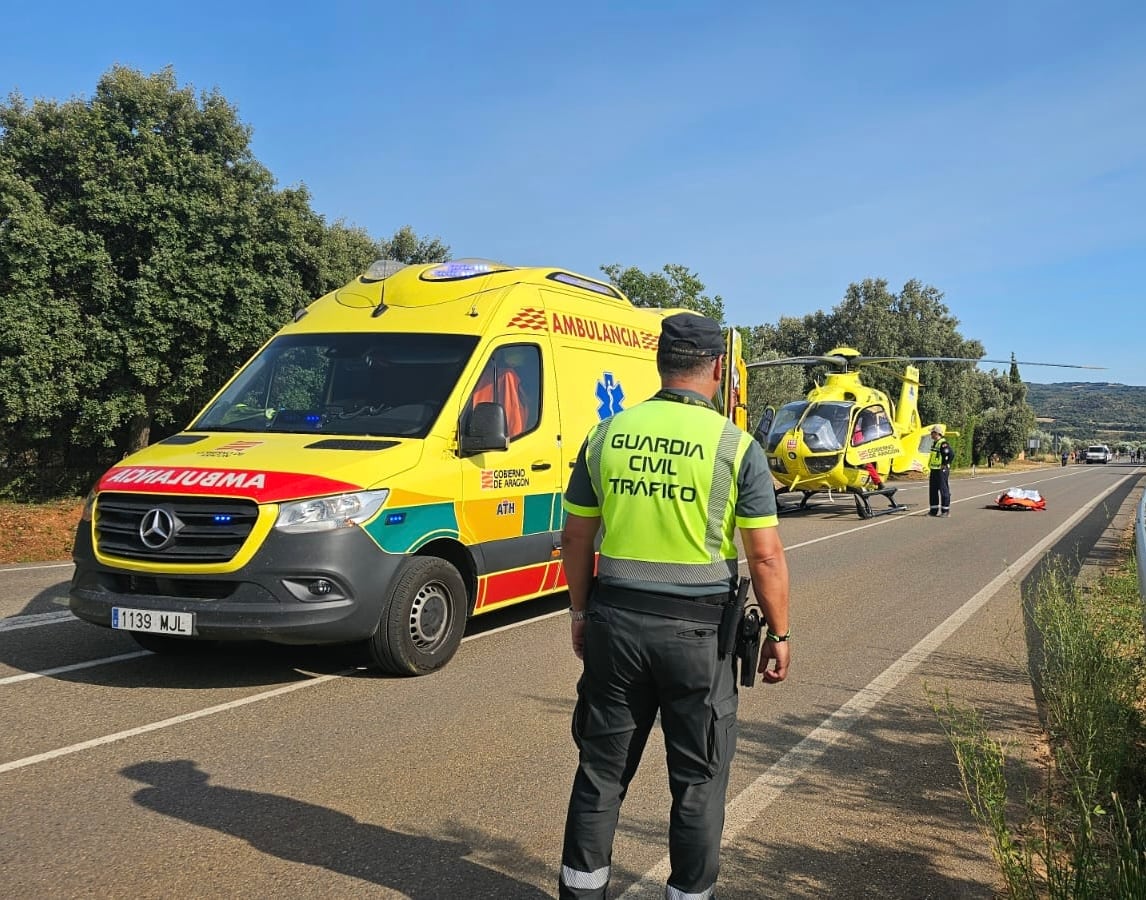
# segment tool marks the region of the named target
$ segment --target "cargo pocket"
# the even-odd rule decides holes
[[[713,705],[709,730],[708,745],[708,772],[710,776],[716,774],[728,766],[734,754],[737,731],[736,716],[739,696],[735,693]]]

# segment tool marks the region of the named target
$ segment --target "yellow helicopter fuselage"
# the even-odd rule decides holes
[[[889,473],[908,471],[917,467],[918,447],[915,437],[920,427],[916,407],[918,376],[912,367],[908,367],[898,409],[894,408],[885,393],[862,383],[856,371],[828,374],[825,383],[814,388],[804,400],[789,404],[779,410],[769,433],[766,450],[774,479],[786,490],[807,492],[828,491],[867,491],[881,486]]]

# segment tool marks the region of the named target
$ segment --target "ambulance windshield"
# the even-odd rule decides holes
[[[276,432],[425,438],[474,350],[478,338],[466,335],[342,333],[284,335],[271,342],[239,375],[192,426],[191,430]]]

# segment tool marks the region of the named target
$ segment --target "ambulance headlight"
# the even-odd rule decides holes
[[[334,530],[359,525],[374,516],[388,498],[388,488],[299,501],[285,504],[281,507],[275,526],[277,530],[288,533],[305,533]]]

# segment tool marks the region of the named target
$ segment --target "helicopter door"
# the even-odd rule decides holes
[[[774,407],[768,405],[763,412],[756,428],[753,433],[753,437],[761,446],[766,452],[768,449],[768,437],[775,417],[776,411]]]

